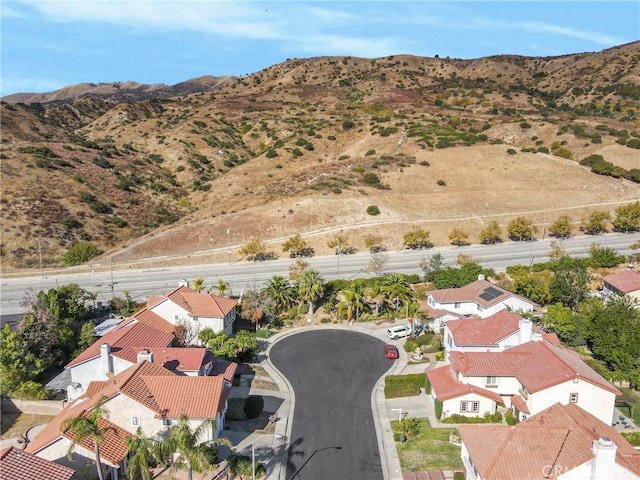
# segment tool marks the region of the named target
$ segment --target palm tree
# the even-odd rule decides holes
[[[222,279],[219,279],[217,284],[215,287],[219,296],[225,296],[226,293],[231,294],[231,289],[230,284]]]
[[[309,307],[309,316],[312,316],[314,312],[314,303],[324,295],[324,284],[322,278],[317,270],[309,268],[304,270],[297,279],[297,286],[298,296],[300,300],[308,303]]]
[[[380,311],[380,307],[384,305],[386,298],[382,286],[382,282],[376,281],[371,288],[367,291],[367,297],[368,303],[373,304],[374,306],[375,317],[378,318]]]
[[[204,288],[205,277],[199,277],[191,281],[191,285],[192,289],[198,292],[201,292]]]
[[[400,307],[400,302],[408,302],[412,300],[413,294],[410,285],[404,276],[397,274],[392,274],[387,277],[383,283],[381,288],[388,302],[394,304],[397,312]]]
[[[181,414],[178,424],[171,427],[168,437],[161,442],[161,450],[168,455],[174,454],[172,469],[186,468],[188,480],[192,480],[193,476],[193,471],[200,472],[204,472],[213,469],[217,460],[215,452],[208,444],[200,442],[201,438],[209,428],[216,430],[216,421],[212,419],[203,421],[194,430],[189,423],[189,419],[185,414]],[[215,442],[222,443],[227,443],[226,439],[217,438]]]
[[[102,396],[90,412],[83,412],[77,416],[66,418],[61,427],[62,432],[69,430],[73,438],[67,454],[70,459],[74,447],[89,437],[93,440],[96,465],[99,480],[104,480],[104,475],[100,453],[100,444],[104,439],[106,432],[110,429],[102,429],[100,426],[100,420],[108,417],[108,411],[105,406],[107,400],[107,396]]]
[[[362,283],[363,282],[355,281],[351,283],[350,288],[346,289],[341,292],[343,299],[337,306],[337,313],[339,318],[345,318],[349,321],[358,320],[359,314],[363,312],[365,306],[364,299],[364,287]]]
[[[144,437],[141,428],[138,428],[135,436],[126,438],[125,441],[129,452],[129,456],[126,465],[126,474],[128,479],[133,480],[151,480],[152,476],[149,470],[150,466],[150,461],[160,456],[158,450],[158,442],[152,439]]]
[[[264,291],[273,304],[276,314],[278,314],[293,304],[295,298],[295,294],[292,286],[288,280],[282,276],[278,275],[275,275],[265,284]]]

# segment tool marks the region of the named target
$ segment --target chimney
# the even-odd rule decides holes
[[[151,352],[147,349],[144,349],[138,353],[137,356],[137,363],[141,363],[142,361],[146,360],[151,363],[153,362],[153,353]]]
[[[103,343],[101,346],[100,351],[102,371],[103,371],[105,375],[114,374],[113,370],[112,361],[110,353],[111,353],[111,346],[107,343]]]
[[[484,274],[478,274],[478,280],[485,280],[485,278]]]
[[[616,457],[617,445],[607,437],[601,437],[597,440],[593,441],[593,446],[592,451],[595,456],[592,462],[592,466],[590,479],[593,480],[604,478],[614,478],[615,459]]]
[[[186,279],[182,279],[178,282],[178,286],[184,286],[188,288],[190,288],[190,285],[188,280]]]
[[[527,319],[521,318],[519,321],[519,344],[527,343],[532,340],[532,321]]]

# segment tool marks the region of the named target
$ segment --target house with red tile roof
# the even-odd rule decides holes
[[[20,449],[13,447],[9,447],[0,451],[0,478],[3,480],[31,480],[36,479],[59,480],[72,480],[77,478],[75,470],[51,461],[44,459]]]
[[[458,425],[462,442],[461,456],[465,468],[467,480],[492,480],[515,479],[523,480],[544,479],[572,480],[576,479],[605,480],[640,480],[640,454],[613,428],[574,404],[556,403],[516,426],[492,425]]]
[[[443,343],[445,351],[445,358],[448,358],[451,351],[470,352],[474,351],[481,352],[499,352],[533,340],[540,339],[552,344],[559,345],[560,341],[555,333],[549,333],[545,332],[530,320],[508,310],[502,310],[486,318],[468,317],[449,321],[444,325]]]
[[[27,444],[25,451],[46,460],[55,462],[73,469],[78,472],[83,472],[90,463],[90,470],[95,472],[95,460],[93,440],[88,437],[77,443],[69,456],[69,449],[75,439],[73,432],[62,428],[65,420],[82,415],[88,415],[102,397],[98,396],[91,397],[83,396],[72,402],[50,421],[31,442]],[[110,420],[110,414],[107,418],[101,418],[98,425],[104,436],[100,446],[100,456],[102,464],[106,466],[112,478],[120,478],[119,472],[123,471],[124,461],[128,452],[125,440],[133,435]]]
[[[125,437],[134,434],[140,427],[147,437],[161,436],[184,415],[188,417],[191,427],[196,429],[203,421],[215,420],[217,426],[207,428],[202,438],[203,442],[218,438],[224,427],[224,421],[231,384],[226,377],[233,378],[237,365],[233,364],[220,375],[212,376],[188,376],[178,375],[159,364],[143,359],[137,363],[108,379],[91,382],[83,395],[70,404],[44,428],[28,446],[27,450],[44,458],[54,459],[66,454],[68,443],[64,441],[69,432],[61,432],[60,428],[65,419],[91,410],[101,398],[105,398],[104,407],[109,413],[106,426],[113,426],[113,435],[106,438],[100,449],[108,453],[105,462],[113,468],[114,478],[118,478],[117,473],[122,471],[121,464],[128,451],[121,452]],[[79,454],[92,459],[92,448],[88,451],[78,450]]]
[[[70,384],[67,390],[67,397],[69,401],[75,399],[83,393],[91,381],[105,379],[124,370],[137,362],[138,355],[143,349],[167,348],[171,346],[174,340],[174,335],[145,324],[130,320],[125,320],[90,346],[65,366],[70,373]]]
[[[547,408],[557,402],[565,404],[574,403],[610,426],[614,415],[615,396],[622,393],[592,369],[576,354],[558,345],[553,345],[543,341],[531,341],[501,352],[466,352],[452,351],[449,356],[450,365],[446,365],[427,372],[431,387],[431,394],[435,402],[441,402],[442,415],[460,414],[470,416],[482,415],[487,411],[492,412],[495,407],[482,410],[484,403],[469,411],[466,401],[457,390],[466,385],[476,387],[475,393],[490,398],[485,391],[493,392],[501,398],[501,403],[512,410],[520,421]]]
[[[486,318],[504,309],[508,309],[512,311],[522,313],[534,311],[535,304],[529,300],[506,290],[488,281],[481,275],[478,280],[460,288],[448,288],[428,292],[425,306],[428,318],[431,311],[446,311],[461,317],[475,316],[481,318]],[[444,323],[442,320],[430,322],[430,327],[434,332],[439,332]]]
[[[230,335],[233,331],[233,324],[235,320],[237,300],[212,294],[198,292],[184,285],[182,285],[164,297],[153,297],[148,300],[146,310],[151,312],[175,326],[182,325],[187,329],[189,343],[197,342],[197,333],[205,328],[210,328],[217,333],[223,331]]]
[[[608,293],[619,295],[628,295],[640,300],[640,272],[632,269],[628,269],[612,274],[608,275],[603,278],[604,285],[603,290]]]

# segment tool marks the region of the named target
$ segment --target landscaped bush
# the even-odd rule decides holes
[[[634,432],[621,432],[622,436],[632,445],[635,447],[640,447],[640,431],[636,431]]]
[[[251,478],[253,471],[253,465],[252,460],[249,456],[241,455],[232,452],[232,453],[228,455],[227,459],[232,474],[241,478]],[[256,478],[260,478],[266,475],[266,470],[263,464],[256,463],[255,468],[255,474]]]
[[[493,415],[488,412],[481,417],[480,416],[470,417],[458,414],[454,414],[442,420],[441,419],[442,423],[465,424],[492,423],[502,423],[502,414],[499,412],[495,412]]]
[[[508,425],[513,426],[519,422],[520,421],[516,418],[511,410],[508,410],[505,416],[505,420]]]
[[[385,398],[393,398],[409,396],[415,396],[420,394],[420,390],[425,384],[425,379],[424,381],[425,374],[409,374],[407,375],[390,375],[385,378]]]
[[[228,409],[226,413],[226,420],[242,420],[246,419],[244,407],[245,403],[245,399],[241,398],[228,398]]]
[[[254,419],[259,417],[262,412],[264,408],[264,400],[262,396],[256,395],[250,395],[245,399],[244,406],[244,411],[246,418],[250,419]]]

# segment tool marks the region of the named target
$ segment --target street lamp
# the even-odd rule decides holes
[[[266,434],[258,437],[251,443],[252,453],[252,480],[255,480],[256,476],[255,475],[255,443],[262,438],[270,436],[272,436],[275,438],[282,438],[283,436],[279,434]]]
[[[227,237],[228,263],[231,264],[231,257],[230,240],[230,236],[231,230],[229,227],[226,229]]]

